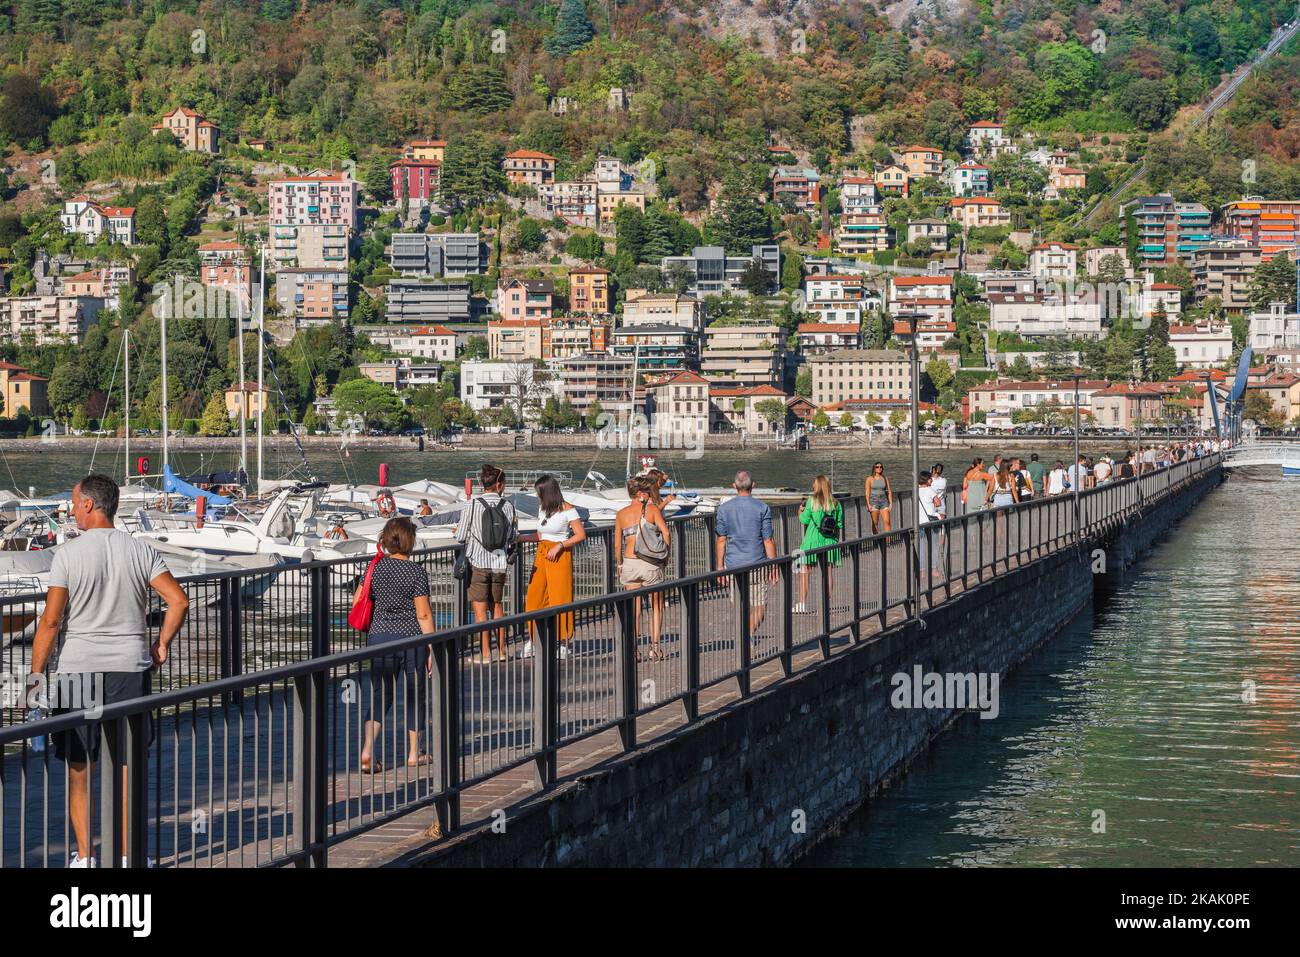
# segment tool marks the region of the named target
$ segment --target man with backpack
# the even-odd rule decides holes
[[[658,485],[652,475],[630,477],[626,485],[631,502],[617,513],[614,531],[619,581],[628,591],[660,584],[665,580],[665,570],[670,554],[669,532],[661,510],[654,504],[653,497]],[[651,662],[663,658],[659,647],[663,610],[663,595],[657,592],[650,596],[651,616],[651,648],[648,657]],[[638,662],[644,660],[639,649],[641,598],[635,598],[633,602],[634,625],[638,647],[636,658]]]
[[[465,560],[469,568],[468,598],[475,622],[504,618],[503,598],[509,562],[508,555],[516,537],[517,515],[512,503],[504,497],[505,475],[503,470],[491,464],[481,466],[480,477],[483,492],[470,500],[456,529],[456,540],[465,545]],[[481,653],[483,662],[491,662],[491,632],[486,630],[481,633]],[[502,661],[507,657],[505,633],[501,630],[498,634]]]

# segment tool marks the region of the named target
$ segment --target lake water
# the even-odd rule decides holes
[[[1164,867],[1300,865],[1300,572],[1294,555],[1300,521],[1300,481],[1277,477],[1273,469],[1238,473],[1208,497],[1122,584],[1001,684],[1001,715],[992,721],[966,716],[907,772],[904,778],[854,817],[841,834],[825,843],[806,863],[825,866],[1151,866]]]

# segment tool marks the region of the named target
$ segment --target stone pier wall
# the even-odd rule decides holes
[[[480,826],[411,854],[402,862],[414,866],[751,866],[788,864],[905,770],[960,713],[954,709],[894,708],[892,676],[914,672],[1007,674],[1091,601],[1095,582],[1090,550],[1068,549],[976,587],[926,615],[925,627],[907,622],[660,741],[644,745],[509,812],[504,834]],[[1146,512],[1111,538],[1109,560],[1130,563],[1220,481],[1218,471]]]

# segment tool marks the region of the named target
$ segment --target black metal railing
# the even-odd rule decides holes
[[[613,731],[622,749],[636,746],[639,721],[675,703],[688,723],[697,719],[715,694],[748,695],[755,680],[776,680],[828,658],[905,616],[915,616],[990,577],[1092,538],[1218,467],[1217,455],[1102,486],[1078,495],[1036,499],[1009,508],[962,514],[924,525],[917,540],[909,527],[864,535],[856,505],[846,541],[735,570],[713,567],[712,516],[692,516],[674,523],[673,577],[654,587],[614,593],[608,529],[589,537],[586,576],[574,603],[482,623],[465,622],[462,589],[449,585],[435,600],[452,624],[435,634],[367,648],[344,619],[363,560],[315,563],[283,573],[255,599],[244,594],[247,575],[213,576],[215,629],[191,631],[176,641],[199,641],[223,673],[212,681],[178,670],[150,697],[106,706],[94,717],[80,711],[0,728],[0,866],[50,866],[66,860],[73,843],[68,821],[69,773],[50,753],[50,736],[93,724],[104,747],[85,780],[94,802],[91,830],[101,866],[151,858],[164,866],[322,865],[336,844],[419,808],[433,807],[445,833],[459,826],[466,791],[494,778],[502,810],[519,793],[557,780],[561,751]],[[307,642],[284,644],[252,609],[278,586],[298,608]],[[798,546],[790,518],[798,505],[773,511],[783,552]],[[513,571],[511,607],[519,608],[526,555]],[[440,575],[452,552],[441,550],[420,557]],[[366,755],[367,721],[381,719]],[[491,661],[481,655],[485,633],[493,637]],[[475,797],[478,816],[493,809]]]

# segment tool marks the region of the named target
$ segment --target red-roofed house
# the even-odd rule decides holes
[[[110,207],[94,203],[83,195],[64,202],[61,220],[65,233],[81,235],[90,243],[97,242],[101,236],[106,235],[110,242],[133,246],[135,240],[134,227],[135,208],[131,207]]]
[[[24,408],[33,416],[47,415],[51,412],[47,397],[47,379],[30,373],[23,367],[7,362],[0,362],[0,393],[3,397],[0,407],[0,415],[11,418]]]
[[[1029,268],[1032,275],[1039,279],[1074,280],[1077,275],[1077,246],[1058,242],[1050,242],[1036,246],[1029,251]]]
[[[900,152],[902,165],[907,171],[910,179],[933,178],[938,178],[942,175],[943,167],[943,151],[935,147],[922,145],[905,146]]]
[[[708,380],[695,372],[685,371],[646,386],[647,405],[656,422],[673,421],[675,431],[700,435],[708,432],[711,419],[710,388]]]
[[[434,161],[440,163],[444,162],[447,141],[431,139],[414,141],[404,147],[403,156],[408,159],[428,161]]]
[[[797,330],[799,350],[804,355],[814,355],[845,348],[855,349],[861,346],[860,324],[855,322],[810,322],[800,324]]]
[[[806,306],[811,323],[842,323],[861,324],[865,289],[862,276],[839,275],[811,275],[804,279]]]
[[[775,424],[758,410],[758,406],[766,400],[777,400],[784,406],[789,396],[771,384],[747,387],[710,387],[711,431],[743,431],[750,434],[770,434],[784,427],[789,412],[784,412]]]
[[[949,185],[952,193],[957,197],[974,196],[986,196],[991,190],[991,175],[988,167],[971,161],[966,161],[952,169],[949,174]]]
[[[1010,212],[1004,209],[999,201],[988,197],[973,196],[953,198],[950,202],[951,217],[959,222],[965,229],[1008,226],[1011,222]]]
[[[924,313],[927,317],[944,322],[951,322],[953,318],[953,281],[951,276],[891,276],[889,288],[888,311],[895,316],[905,313]]]
[[[502,166],[507,178],[511,183],[522,184],[538,187],[554,181],[557,162],[556,158],[545,153],[533,150],[520,149],[505,155]]]
[[[1120,383],[1092,393],[1091,404],[1093,417],[1099,427],[1132,430],[1139,421],[1147,425],[1160,420],[1164,415],[1164,386],[1158,383],[1124,384]]]
[[[1081,190],[1086,188],[1086,174],[1084,170],[1068,166],[1052,166],[1049,170],[1049,178],[1048,183],[1044,190],[1044,197],[1050,200],[1059,199],[1062,194],[1069,190]]]

